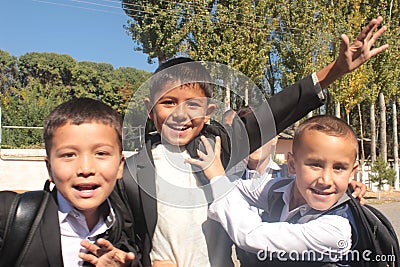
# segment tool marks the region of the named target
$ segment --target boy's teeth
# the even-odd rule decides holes
[[[175,126],[171,127],[175,130],[177,130],[182,131],[187,129],[189,127],[173,127]]]
[[[92,186],[78,186],[74,187],[78,190],[81,191],[93,190],[97,188],[98,187],[94,185]]]

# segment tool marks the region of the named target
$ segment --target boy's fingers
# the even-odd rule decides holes
[[[94,265],[97,265],[98,261],[98,258],[95,256],[91,254],[81,253],[83,252],[79,253],[79,257],[84,261],[85,261]]]
[[[372,34],[373,32],[378,26],[382,21],[383,19],[380,15],[378,18],[374,19],[373,19],[369,22],[367,26],[365,26],[360,34],[357,39],[362,42],[367,38],[369,38]]]
[[[85,248],[89,251],[95,254],[96,254],[96,252],[101,248],[95,244],[92,243],[87,240],[82,240],[80,244],[81,244],[81,246]]]
[[[206,156],[201,150],[197,149],[197,154],[200,159],[202,159]]]
[[[207,153],[208,155],[211,151],[212,153],[212,147],[209,141],[205,136],[201,136],[201,140],[203,143],[205,147]]]
[[[106,251],[109,251],[115,248],[114,247],[112,244],[112,243],[105,239],[101,238],[100,238],[96,241],[98,245],[100,245],[102,249]]]
[[[99,257],[106,253],[106,252],[110,251],[114,248],[112,244],[108,241],[104,239],[100,238],[102,239],[97,240],[97,245],[88,241],[89,240],[83,240],[81,241],[81,245],[96,256]]]
[[[187,163],[197,166],[201,167],[203,165],[203,161],[196,159],[192,158],[188,157],[190,158],[186,158],[185,161]]]
[[[130,253],[126,253],[125,258],[126,261],[133,261],[135,258],[135,254],[132,252],[128,252]]]
[[[221,138],[218,136],[216,136],[215,141],[215,147],[214,149],[215,157],[220,157],[221,151]]]

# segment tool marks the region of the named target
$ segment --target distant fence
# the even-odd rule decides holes
[[[25,148],[44,149],[44,144],[42,134],[43,127],[29,126],[2,125],[2,112],[0,106],[0,149],[8,149]],[[123,146],[124,150],[129,151],[135,151],[139,149],[142,145],[145,132],[145,126],[139,125],[137,126],[125,126],[123,130]]]
[[[25,149],[44,149],[42,134],[43,127],[16,126],[0,125],[0,156],[4,154],[1,150],[22,148]],[[135,127],[124,127],[123,146],[124,151],[137,151],[143,144],[144,140],[145,126],[137,126]],[[34,134],[37,138],[33,139],[38,141],[34,144],[30,143],[28,144],[23,141],[27,139],[21,138],[17,143],[14,141],[23,135],[20,131],[31,131],[23,134],[32,139]]]

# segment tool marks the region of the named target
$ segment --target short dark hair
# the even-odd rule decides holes
[[[162,63],[156,70],[151,78],[150,83],[150,99],[155,101],[154,97],[156,93],[162,89],[164,84],[169,81],[179,81],[183,84],[187,85],[191,85],[198,84],[204,92],[206,97],[211,98],[212,96],[212,90],[213,86],[211,81],[211,77],[209,72],[202,63],[187,57],[177,57],[168,60]]]
[[[56,129],[68,123],[76,125],[96,121],[110,126],[114,128],[118,137],[118,144],[122,152],[122,118],[115,110],[108,105],[98,100],[87,98],[75,98],[57,106],[46,118],[44,124],[43,136],[44,138],[46,152],[48,156],[52,145],[53,134]]]
[[[349,138],[352,143],[354,144],[356,152],[356,157],[358,154],[358,144],[357,137],[352,128],[347,123],[340,119],[331,115],[317,115],[306,120],[299,125],[295,132],[293,143],[293,154],[297,150],[300,144],[302,135],[308,130],[312,130],[321,132],[326,134],[330,136],[341,137],[345,137]]]

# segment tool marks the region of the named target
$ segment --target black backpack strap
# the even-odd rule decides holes
[[[43,214],[50,196],[49,192],[39,191],[29,191],[20,195],[16,195],[8,216],[4,240],[4,244],[0,256],[0,267],[18,266],[21,262],[31,243],[34,235],[40,223]]]

